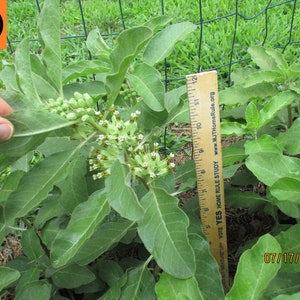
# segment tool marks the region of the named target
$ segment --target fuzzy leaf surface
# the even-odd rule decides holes
[[[14,137],[24,137],[36,135],[49,132],[58,129],[70,126],[74,123],[56,114],[48,112],[48,111],[40,109],[41,110],[34,110],[19,110],[14,112],[7,117],[15,126],[15,130]]]
[[[59,95],[62,95],[62,65],[61,54],[60,17],[60,9],[59,0],[49,0],[43,2],[43,7],[38,20],[38,27],[39,39],[42,45],[43,51],[41,55],[43,63],[47,71],[48,76],[52,82]]]
[[[138,64],[135,68],[133,73],[127,75],[130,82],[139,95],[143,97],[143,101],[148,107],[154,111],[164,111],[164,87],[162,82],[160,73],[152,67],[146,64]]]
[[[145,49],[143,58],[144,62],[152,66],[160,62],[164,59],[170,55],[176,43],[181,40],[185,39],[187,35],[194,31],[197,27],[193,24],[189,22],[181,22],[183,23],[174,24],[169,26],[165,28],[155,35],[153,39],[149,42]]]
[[[0,269],[0,292],[6,287],[15,281],[18,280],[21,275],[17,270],[7,267],[1,266]]]
[[[295,224],[285,231],[283,231],[275,237],[278,242],[281,246],[281,253],[287,253],[287,257],[285,262],[283,257],[281,258],[282,262],[281,269],[282,272],[291,272],[295,273],[299,272],[299,264],[298,264],[300,249],[300,243],[299,238],[300,230],[300,226],[299,224]],[[278,254],[277,252],[276,261],[278,258]]]
[[[260,299],[261,294],[267,287],[270,282],[276,275],[280,267],[281,263],[271,264],[273,263],[268,264],[263,261],[264,253],[270,252],[275,253],[281,252],[280,246],[276,239],[269,234],[262,236],[252,248],[245,251],[240,258],[240,259],[232,288],[226,296],[225,300],[238,299]]]
[[[138,232],[147,249],[154,257],[159,265],[164,271],[177,278],[185,279],[194,275],[195,271],[195,256],[192,248],[189,242],[187,234],[187,228],[189,224],[189,220],[183,211],[178,206],[178,199],[172,196],[162,189],[157,188],[153,188],[142,198],[141,203],[145,211],[145,215],[138,223]]]
[[[300,204],[300,175],[298,179],[294,178],[285,177],[281,178],[273,184],[270,188],[270,193],[280,201],[288,201]]]
[[[196,299],[203,300],[205,299],[199,289],[198,285],[197,280],[193,277],[186,279],[179,279],[172,276],[164,272],[160,276],[159,282],[155,285],[155,290],[158,300],[165,300],[174,299],[178,300],[187,299]]]
[[[48,281],[49,280],[39,280],[31,282],[23,287],[16,295],[14,299],[16,300],[31,299],[41,299],[46,300],[50,299],[52,287]]]
[[[107,198],[107,196],[101,189],[91,195],[87,201],[80,204],[73,211],[71,219],[66,229],[59,231],[51,246],[51,260],[55,268],[57,268],[65,265],[72,259],[82,246],[92,235],[95,231],[96,228],[109,213],[110,209]]]
[[[130,185],[130,180],[131,174],[128,166],[123,164],[117,159],[111,167],[111,174],[107,177],[106,182],[106,187],[108,200],[111,206],[123,217],[133,221],[136,221],[143,217],[144,211],[133,189]]]
[[[249,170],[262,182],[269,186],[273,185],[277,180],[284,177],[299,178],[300,160],[296,158],[292,157],[285,156],[279,153],[269,152],[260,152],[249,155],[249,156],[246,160],[246,165]]]
[[[112,65],[112,69],[110,74],[106,78],[106,85],[108,89],[108,97],[107,106],[109,109],[114,102],[117,96],[123,82],[128,69],[132,62],[136,56],[141,50],[145,45],[152,35],[152,30],[147,27],[140,26],[140,27],[133,28],[125,30],[119,35],[116,41],[116,47],[112,51],[110,57]]]

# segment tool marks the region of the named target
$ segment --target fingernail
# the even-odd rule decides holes
[[[3,141],[10,139],[13,134],[13,127],[11,125],[7,124],[0,124],[0,140]]]

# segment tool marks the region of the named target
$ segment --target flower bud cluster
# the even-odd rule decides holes
[[[123,121],[118,110],[114,110],[110,121],[100,119],[99,125],[104,129],[105,134],[101,133],[96,140],[97,146],[92,148],[89,161],[90,171],[95,172],[93,176],[94,179],[100,179],[110,174],[110,169],[115,160],[119,159],[127,164],[130,168],[133,174],[144,179],[146,182],[150,182],[155,178],[164,174],[175,166],[171,159],[175,156],[171,154],[164,158],[161,157],[158,151],[158,143],[151,144],[145,144],[145,139],[143,134],[138,129],[137,122],[140,112],[138,111],[132,113],[129,120]]]
[[[91,96],[86,93],[82,94],[76,91],[73,98],[67,100],[62,97],[57,98],[56,100],[50,98],[48,101],[47,109],[51,112],[58,114],[63,117],[67,118],[68,120],[73,121],[80,120],[84,122],[88,121],[90,118],[95,116],[94,102]]]
[[[139,99],[138,95],[134,88],[128,86],[128,84],[124,83],[121,85],[121,89],[119,93],[125,102],[131,102],[131,104],[135,104]]]

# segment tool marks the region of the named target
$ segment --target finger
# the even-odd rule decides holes
[[[1,98],[0,99],[0,115],[3,116],[9,114],[13,112],[13,110],[9,104]]]
[[[5,141],[11,138],[13,134],[14,130],[14,128],[11,122],[10,123],[7,119],[3,118],[0,117],[0,141]]]

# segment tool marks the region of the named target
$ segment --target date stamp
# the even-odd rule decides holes
[[[281,263],[298,264],[300,255],[300,253],[291,252],[277,253],[266,252],[265,254],[264,252],[264,263],[268,264],[271,263]]]

